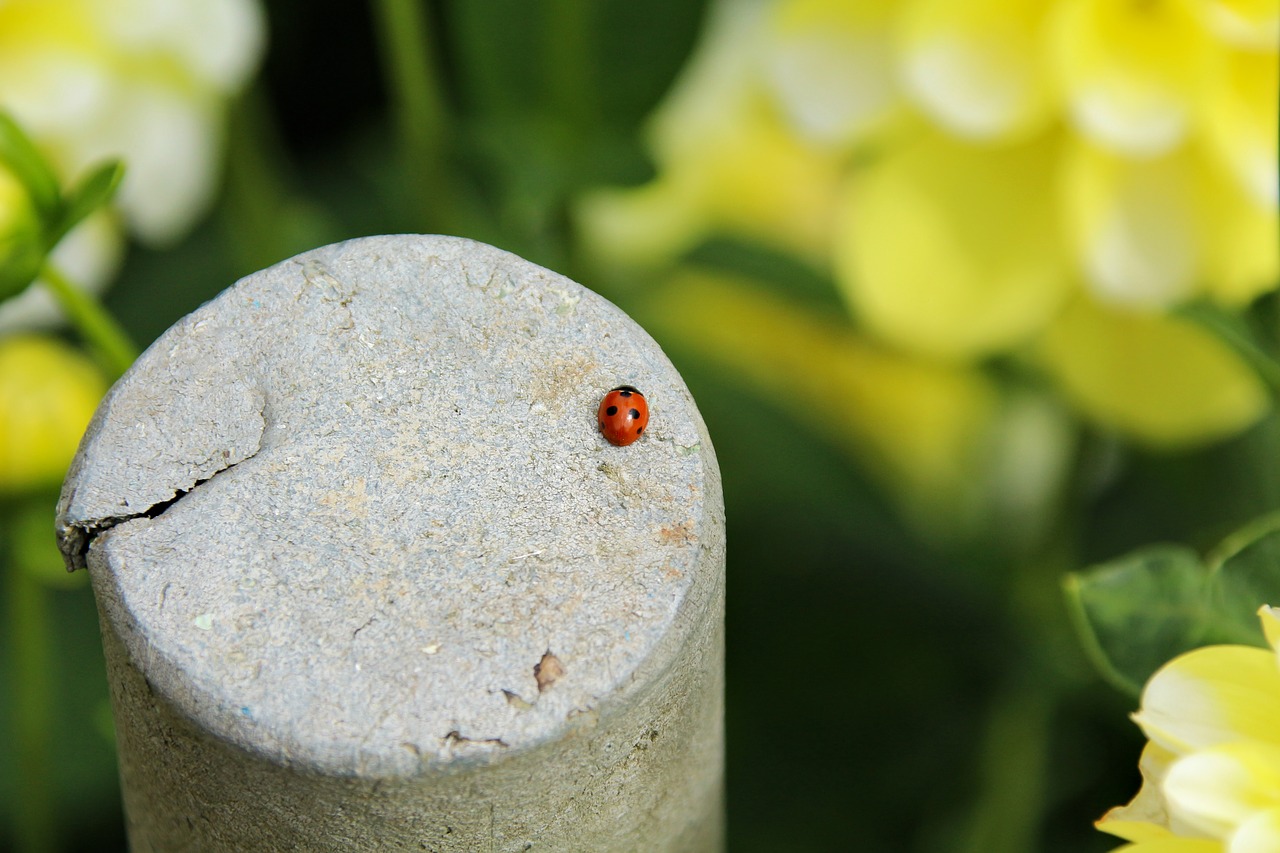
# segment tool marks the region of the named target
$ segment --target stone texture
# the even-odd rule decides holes
[[[654,341],[613,305],[573,282],[487,245],[447,237],[395,236],[355,240],[309,252],[244,279],[164,334],[109,394],[91,425],[65,484],[57,523],[69,567],[88,566],[97,596],[113,690],[131,838],[136,849],[704,850],[720,844],[724,516],[714,453],[689,391]],[[595,408],[604,392],[623,383],[643,389],[653,414],[645,437],[627,448],[612,447],[596,431]]]

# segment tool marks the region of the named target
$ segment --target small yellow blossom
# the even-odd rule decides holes
[[[1245,853],[1280,850],[1280,609],[1265,606],[1259,613],[1271,650],[1239,646],[1214,646],[1196,650],[1176,658],[1152,676],[1145,689],[1136,721],[1150,740],[1142,759],[1143,786],[1131,804],[1110,810],[1098,823],[1098,828],[1134,843],[1121,849],[1135,853],[1193,850]]]
[[[80,352],[54,339],[35,335],[17,335],[0,339],[0,494],[54,486],[63,478],[86,427],[106,389],[104,378]]]

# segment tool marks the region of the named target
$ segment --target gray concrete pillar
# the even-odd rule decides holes
[[[613,305],[568,279],[485,245],[447,237],[393,236],[361,239],[314,250],[246,278],[163,334],[103,401],[68,476],[58,512],[59,539],[70,568],[88,567],[97,599],[112,688],[129,833],[134,850],[711,851],[721,846],[724,526],[718,466],[703,423],[681,378],[652,339]],[[644,390],[652,413],[648,431],[633,445],[615,448],[597,432],[596,406],[607,390],[624,383]]]

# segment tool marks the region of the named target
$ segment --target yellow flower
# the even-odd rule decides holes
[[[929,534],[960,535],[1002,521],[1033,527],[1049,509],[1047,499],[1061,483],[1070,440],[1060,412],[1030,397],[1004,398],[991,380],[970,366],[936,363],[895,353],[855,333],[844,324],[738,280],[686,270],[637,305],[638,314],[664,340],[732,372],[743,386],[779,399],[803,421],[863,463],[896,497],[905,517]]]
[[[30,335],[19,335],[0,339],[0,494],[56,485],[63,477],[84,431],[106,388],[105,381],[92,364],[76,350],[52,338]]]
[[[642,266],[659,264],[676,257],[717,232],[745,236],[819,260],[829,246],[835,200],[841,174],[839,157],[806,142],[781,121],[766,98],[755,69],[766,21],[756,4],[725,4],[713,12],[707,38],[690,63],[688,71],[650,125],[648,138],[661,173],[654,182],[637,190],[600,190],[582,199],[577,216],[588,251],[604,260]]]
[[[100,161],[117,156],[128,168],[116,200],[127,228],[139,238],[154,243],[170,242],[186,232],[211,201],[215,189],[220,132],[227,100],[243,85],[262,54],[264,19],[255,0],[5,0],[0,3],[0,107],[14,115],[68,183]],[[87,286],[101,287],[114,271],[122,240],[119,225],[106,214],[91,218],[61,246],[55,261]],[[35,288],[0,311],[0,325],[11,328],[54,316],[43,292]]]
[[[1002,354],[1040,357],[1086,417],[1150,443],[1172,446],[1216,440],[1253,424],[1268,405],[1237,355],[1164,316],[1170,307],[1198,298],[1240,309],[1280,280],[1280,181],[1276,155],[1280,106],[1280,0],[891,0],[720,0],[697,57],[655,119],[651,140],[659,176],[645,188],[597,193],[580,208],[587,244],[609,263],[667,263],[717,232],[745,236],[792,252],[834,277],[859,328],[907,356],[968,362]],[[1113,353],[1130,332],[1141,362],[1110,376],[1082,344],[1103,335]],[[1085,332],[1080,305],[1097,321]],[[1122,400],[1120,388],[1149,389]]]
[[[1142,853],[1201,850],[1240,853],[1280,850],[1280,609],[1265,606],[1259,611],[1271,650],[1239,646],[1217,646],[1199,649],[1178,657],[1153,675],[1145,688],[1140,710],[1134,717],[1150,741],[1142,757],[1143,786],[1130,804],[1110,810],[1098,823],[1098,828],[1134,843],[1122,849]]]

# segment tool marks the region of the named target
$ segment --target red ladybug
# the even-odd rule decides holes
[[[626,446],[637,440],[647,426],[649,415],[647,404],[643,394],[637,389],[631,386],[620,386],[608,392],[600,403],[598,414],[599,430],[610,443],[619,446]]]

